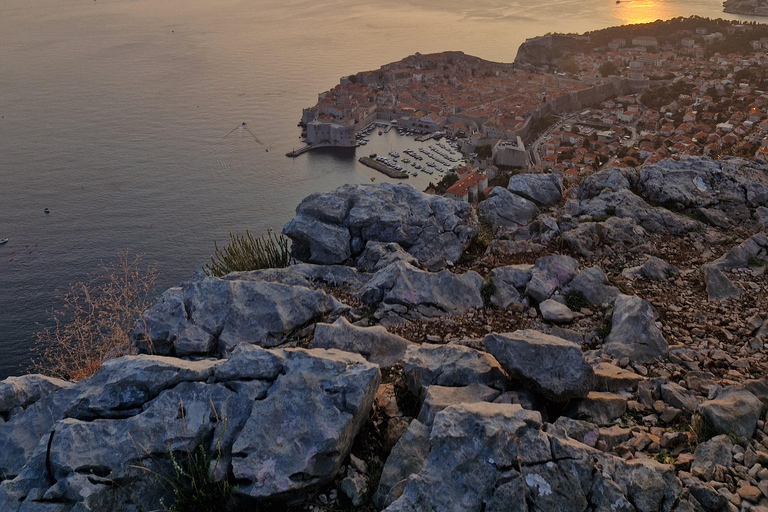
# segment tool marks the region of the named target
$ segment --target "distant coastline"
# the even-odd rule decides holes
[[[723,12],[731,14],[737,14],[757,16],[768,16],[768,1],[762,0],[726,0],[723,4]]]

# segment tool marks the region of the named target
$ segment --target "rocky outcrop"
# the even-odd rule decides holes
[[[507,187],[509,191],[528,200],[540,205],[551,205],[561,201],[563,191],[562,178],[554,174],[536,174],[522,173],[511,176]]]
[[[58,397],[59,407],[46,407],[53,416],[48,427],[39,432],[33,451],[25,447],[26,439],[7,435],[25,427],[29,438],[35,434],[38,411],[34,410],[46,397],[0,427],[5,449],[0,454],[0,467],[4,467],[5,478],[0,487],[0,509],[7,511],[48,509],[45,504],[55,501],[59,510],[100,510],[123,511],[155,508],[163,494],[151,472],[171,476],[170,452],[179,457],[202,444],[207,453],[215,449],[221,456],[217,470],[220,478],[231,472],[242,483],[235,492],[239,500],[279,499],[285,503],[332,479],[341,466],[371,406],[380,377],[378,369],[358,356],[338,351],[292,349],[271,351],[243,344],[226,360],[191,362],[158,356],[133,356],[107,361],[91,379],[47,396]],[[14,456],[24,452],[23,466],[8,471]],[[122,482],[117,491],[112,483]]]
[[[481,202],[478,206],[478,212],[483,220],[489,224],[494,228],[507,227],[515,227],[528,225],[540,211],[534,203],[501,187],[494,187],[487,199]]]
[[[483,280],[476,272],[470,272],[460,275],[452,273],[446,270],[435,273],[420,270],[404,262],[397,262],[377,272],[360,291],[359,296],[361,301],[370,306],[378,306],[381,312],[405,316],[412,318],[425,317],[435,317],[459,314],[470,308],[479,308],[483,306],[481,291]]]
[[[147,310],[136,324],[133,334],[134,344],[143,351],[164,354],[191,355],[228,354],[241,342],[253,343],[266,347],[273,347],[281,343],[297,329],[342,311],[344,306],[325,291],[310,289],[304,286],[288,285],[277,282],[261,281],[251,277],[242,278],[238,276],[225,279],[209,277],[167,290],[151,309]]]
[[[382,326],[361,327],[350,324],[345,318],[341,317],[332,324],[318,323],[315,328],[311,347],[329,349],[333,348],[362,355],[368,361],[378,365],[382,368],[392,366],[401,361],[410,343],[409,341],[399,336],[390,333]]]
[[[419,471],[407,479],[398,498],[386,508],[387,512],[433,510],[456,511],[503,511],[514,503],[531,510],[563,511],[592,509],[596,510],[651,511],[672,510],[680,497],[681,487],[671,467],[649,460],[624,461],[615,457],[607,456],[565,436],[559,437],[543,431],[540,413],[524,410],[518,405],[475,403],[448,407],[437,415],[429,437],[431,446],[428,457]]]
[[[329,264],[343,263],[350,258],[358,258],[368,242],[397,243],[418,260],[425,268],[436,270],[456,261],[477,231],[477,222],[472,209],[468,204],[437,196],[426,195],[407,185],[377,185],[343,186],[331,192],[311,195],[303,200],[296,209],[296,216],[283,228],[283,233],[293,241],[292,251],[294,258],[312,263]]]

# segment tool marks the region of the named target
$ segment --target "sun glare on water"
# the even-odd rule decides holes
[[[621,0],[616,3],[616,10],[615,14],[616,18],[624,24],[635,24],[652,22],[658,19],[667,19],[672,16],[669,7],[665,1],[661,0]]]

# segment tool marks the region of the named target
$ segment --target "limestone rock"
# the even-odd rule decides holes
[[[422,424],[431,426],[436,414],[450,405],[455,405],[463,403],[486,402],[492,402],[500,395],[500,391],[482,384],[474,383],[467,386],[455,387],[451,387],[432,385],[424,388],[422,404],[418,419]]]
[[[420,472],[424,467],[431,448],[429,438],[430,428],[424,425],[417,420],[413,420],[404,434],[392,450],[384,466],[377,491],[373,497],[374,504],[380,509],[384,509],[399,497],[409,476]]]
[[[382,269],[395,262],[402,261],[414,266],[418,266],[419,264],[417,259],[408,253],[396,243],[385,243],[374,241],[366,243],[365,249],[358,259],[357,264],[358,269],[365,272],[375,272]]]
[[[543,320],[555,323],[570,323],[574,318],[573,313],[568,307],[552,299],[547,299],[539,304],[539,306]]]
[[[314,335],[311,346],[315,348],[333,348],[362,355],[367,360],[383,368],[394,365],[401,361],[410,342],[403,338],[388,332],[384,327],[378,326],[364,328],[350,324],[343,316],[332,324],[318,323],[315,328]]]
[[[707,264],[702,267],[708,298],[709,301],[718,300],[722,300],[733,297],[736,297],[742,294],[742,290],[738,286],[728,279],[720,269],[712,265]]]
[[[562,180],[557,174],[542,174],[520,173],[510,177],[509,183],[507,188],[510,192],[541,205],[549,205],[557,203],[562,197],[563,189]]]
[[[396,243],[417,259],[423,267],[433,270],[443,269],[448,262],[456,262],[477,231],[477,220],[469,204],[442,197],[423,194],[407,184],[385,184],[376,185],[346,185],[330,192],[312,195],[304,199],[296,209],[296,216],[283,228],[283,233],[291,238],[293,255],[299,260],[323,264],[342,263],[351,257],[357,258],[368,242]]]
[[[515,227],[527,225],[532,219],[538,215],[539,210],[534,203],[501,187],[494,187],[487,199],[481,202],[478,206],[478,212],[483,219],[495,229],[503,227]]]
[[[16,408],[24,409],[33,404],[42,398],[55,391],[71,387],[73,383],[38,374],[30,374],[18,377],[9,377],[4,380],[0,381],[0,417],[4,417],[8,420],[9,413]]]
[[[581,180],[577,190],[577,198],[580,200],[586,200],[598,196],[603,190],[616,191],[630,188],[630,183],[619,169],[610,168],[605,170],[594,173]]]
[[[491,297],[491,301],[495,306],[503,308],[507,307],[512,304],[521,301],[521,297],[518,289],[524,288],[531,278],[533,269],[533,265],[511,265],[509,266],[499,267],[492,269],[489,275],[494,287],[494,292]]]
[[[250,278],[238,279],[222,279],[209,277],[201,280],[186,283],[180,288],[173,288],[164,293],[154,306],[145,312],[135,326],[132,334],[134,345],[145,351],[152,350],[156,353],[203,354],[210,352],[227,354],[241,342],[254,343],[264,347],[273,347],[281,343],[292,332],[329,314],[341,312],[343,305],[324,291],[272,282],[255,281]]]
[[[596,222],[586,222],[578,224],[575,228],[568,230],[563,233],[562,239],[569,248],[583,257],[591,257],[597,254],[615,254],[632,250],[646,241],[646,231],[631,218],[610,217],[604,221]]]
[[[484,338],[485,350],[495,357],[512,378],[520,381],[549,400],[561,402],[586,396],[594,382],[594,374],[592,369],[584,360],[579,346],[566,340],[531,330],[522,330],[511,333],[491,334]]]
[[[768,262],[768,237],[763,233],[758,233],[737,246],[731,249],[719,258],[708,264],[721,270],[727,269],[744,268],[748,267],[753,260]]]
[[[698,412],[716,434],[734,434],[740,437],[750,438],[753,434],[761,412],[762,404],[758,398],[742,387],[731,387],[722,389],[714,398],[699,405]]]
[[[592,267],[582,271],[578,274],[567,284],[562,288],[565,294],[572,291],[581,292],[588,301],[594,304],[601,305],[605,305],[611,303],[619,295],[619,290],[610,284],[606,275],[599,267]]]
[[[642,266],[640,266],[639,271],[640,275],[651,281],[665,281],[669,278],[679,275],[679,271],[672,265],[654,256],[650,256]]]
[[[646,363],[667,355],[667,345],[666,341],[655,324],[656,316],[650,303],[636,296],[630,296],[619,294],[615,302],[610,335],[606,336],[604,348],[605,352],[615,358],[629,357],[632,362],[639,363]]]
[[[721,465],[728,468],[732,466],[732,453],[733,443],[727,435],[721,434],[705,442],[700,443],[696,448],[694,455],[694,460],[691,467],[691,473],[706,481],[712,480],[716,466]]]
[[[420,270],[404,262],[397,262],[373,274],[370,281],[362,288],[359,295],[361,300],[368,305],[389,304],[401,305],[419,315],[426,317],[461,314],[470,308],[479,308],[483,306],[481,291],[483,280],[476,272],[471,271],[461,275],[454,274],[446,270],[435,273]]]
[[[627,409],[627,403],[628,399],[627,395],[612,393],[590,391],[586,397],[578,401],[572,408],[570,415],[572,416],[583,417],[598,425],[608,425],[625,414]]]
[[[560,255],[552,255],[540,258],[536,260],[530,279],[526,287],[526,294],[532,298],[537,302],[542,302],[551,296],[555,290],[571,280],[576,274],[576,270],[578,267],[578,261],[568,256]]]
[[[633,391],[637,390],[638,384],[646,379],[635,373],[623,369],[609,363],[601,362],[593,368],[595,375],[596,382],[595,387],[596,391],[612,392],[627,391]]]
[[[413,395],[417,397],[421,396],[423,387],[432,385],[447,386],[466,386],[476,383],[484,384],[497,389],[504,389],[507,380],[506,374],[495,358],[490,354],[460,345],[437,345],[424,343],[420,345],[410,344],[403,360],[403,371],[407,385]]]

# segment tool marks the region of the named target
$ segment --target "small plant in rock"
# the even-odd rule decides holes
[[[613,205],[607,205],[605,209],[605,215],[608,217],[612,217],[616,215],[616,207]]]
[[[760,258],[755,255],[749,255],[746,260],[747,266],[750,267],[760,267],[768,265],[768,261],[765,260]]]
[[[606,322],[600,326],[595,329],[595,331],[599,338],[604,340],[609,335],[611,331],[611,327],[610,323]]]
[[[484,307],[489,308],[495,307],[491,300],[496,291],[496,287],[493,281],[490,277],[486,277],[486,278],[481,288],[481,294],[483,301]]]
[[[676,457],[671,456],[667,451],[663,450],[655,455],[655,460],[663,464],[673,465],[676,461]]]
[[[290,261],[289,239],[281,234],[276,236],[270,228],[267,234],[256,239],[248,230],[245,235],[235,235],[230,233],[230,243],[221,250],[214,241],[215,253],[211,258],[211,262],[205,265],[203,269],[208,276],[220,277],[231,272],[255,270],[269,268],[278,268],[287,267]]]
[[[696,414],[693,418],[691,424],[697,438],[698,443],[706,442],[717,435],[718,433],[715,427],[707,417],[699,414]]]
[[[568,308],[574,311],[578,311],[584,308],[588,308],[591,304],[584,294],[584,293],[578,290],[570,290],[565,295],[566,304]]]

